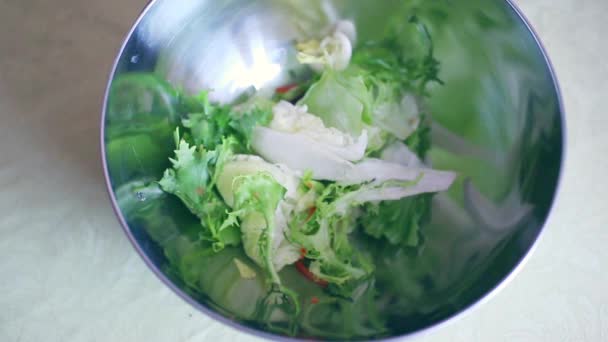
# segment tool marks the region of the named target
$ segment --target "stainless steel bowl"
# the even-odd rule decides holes
[[[349,317],[362,328],[349,335],[339,335],[341,318],[337,308],[336,317],[302,329],[300,337],[323,339],[381,339],[410,337],[458,315],[496,291],[520,268],[537,240],[551,207],[558,184],[563,156],[564,135],[563,110],[556,81],[549,62],[537,38],[514,5],[505,0],[413,1],[384,0],[322,1],[278,0],[157,0],[151,2],[135,24],[119,54],[110,78],[103,111],[101,137],[104,168],[111,200],[128,237],[152,271],[178,295],[204,313],[236,328],[264,337],[285,338],[249,319],[242,304],[224,303],[213,290],[203,294],[191,292],[171,271],[159,242],[184,237],[183,227],[193,224],[190,215],[168,196],[137,191],[138,184],[159,178],[172,148],[171,133],[155,123],[175,119],[170,107],[171,99],[143,90],[137,99],[124,99],[129,105],[124,107],[108,105],[109,91],[124,74],[146,71],[155,73],[189,92],[213,88],[212,97],[218,101],[230,101],[250,90],[263,92],[282,83],[289,73],[304,78],[308,75],[293,62],[292,39],[303,30],[316,30],[334,15],[356,21],[360,41],[380,35],[388,21],[414,13],[427,24],[432,34],[437,58],[442,63],[441,76],[446,85],[433,87],[428,105],[433,115],[433,147],[431,157],[435,166],[456,171],[465,178],[455,184],[450,193],[435,197],[431,222],[423,228],[426,238],[425,246],[415,257],[396,253],[379,256],[376,261],[378,285],[400,290],[391,294],[382,293],[376,304],[381,307],[388,329],[380,333],[367,326],[364,317]],[[209,273],[221,272],[222,257],[210,260]],[[157,107],[153,115],[143,115],[140,108]],[[240,291],[238,287],[221,291]]]

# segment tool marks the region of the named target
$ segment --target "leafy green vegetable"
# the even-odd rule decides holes
[[[424,238],[420,227],[429,216],[432,194],[415,194],[445,189],[453,180],[453,173],[425,169],[422,161],[430,147],[430,128],[421,104],[430,82],[441,82],[429,30],[416,16],[394,21],[383,39],[365,42],[353,50],[357,34],[353,22],[335,19],[331,8],[305,6],[289,2],[285,6],[313,10],[300,12],[328,26],[309,28],[301,38],[309,42],[298,45],[300,61],[321,72],[305,82],[278,87],[272,101],[248,93],[230,105],[210,103],[207,91],[192,96],[151,74],[135,74],[115,81],[111,93],[107,149],[112,173],[120,173],[121,164],[140,163],[142,168],[166,169],[159,182],[127,183],[116,190],[119,203],[134,225],[142,227],[163,252],[167,262],[165,271],[186,289],[217,310],[279,333],[323,335],[334,339],[373,338],[385,334],[389,323],[380,319],[382,286],[377,286],[370,246],[388,241],[391,251],[420,246]],[[168,166],[166,151],[172,132],[176,147]],[[284,276],[299,272],[310,281]],[[302,95],[297,107],[291,103]],[[275,103],[280,99],[287,99],[292,102]],[[390,145],[399,147],[390,153]],[[133,175],[124,175],[123,182]]]
[[[175,158],[171,160],[173,168],[167,169],[159,183],[163,190],[179,197],[189,210],[199,218],[203,227],[202,238],[213,243],[213,250],[218,251],[229,245],[238,245],[240,241],[240,232],[234,224],[229,224],[227,212],[228,208],[217,192],[214,185],[214,174],[221,171],[222,163],[233,151],[236,142],[232,137],[225,138],[221,145],[215,150],[209,151],[202,147],[190,146],[185,140],[180,138],[178,129],[175,133],[175,141],[177,148],[175,152]]]
[[[415,16],[410,16],[407,21],[400,18],[392,23],[388,32],[381,40],[371,40],[362,45],[353,56],[351,63],[359,69],[369,87],[380,87],[384,84],[390,86],[393,90],[407,89],[420,96],[428,95],[426,88],[429,82],[443,83],[439,77],[439,62],[435,59],[432,39],[426,25]]]
[[[353,294],[344,290],[354,281],[359,281],[373,272],[373,265],[351,246],[348,235],[356,225],[357,216],[354,208],[337,209],[339,201],[352,192],[354,187],[341,186],[334,183],[323,188],[318,184],[310,187],[310,191],[318,192],[314,206],[294,216],[290,224],[289,238],[295,243],[304,247],[306,251],[306,258],[310,260],[309,270],[318,278],[329,282],[335,286],[335,293],[342,292],[345,297],[349,297]],[[308,180],[303,183],[308,185]]]
[[[356,51],[352,60],[353,67],[359,68],[367,86],[373,95],[372,122],[405,143],[422,161],[430,147],[430,127],[423,113],[417,113],[418,109],[414,103],[414,113],[404,101],[404,89],[414,95],[422,97],[429,95],[426,90],[429,82],[443,83],[439,78],[439,64],[434,57],[432,39],[426,26],[415,16],[411,16],[408,21],[398,20],[391,24],[389,32],[384,38],[378,41],[369,41]],[[385,238],[393,244],[415,247],[420,244],[421,238],[420,225],[429,217],[432,194],[422,194],[393,201],[385,201],[375,204],[367,204],[361,223],[364,232],[376,238]],[[416,101],[412,96],[409,101]]]
[[[429,124],[425,115],[423,114],[421,118],[421,122],[417,130],[412,134],[404,141],[410,150],[417,154],[420,159],[424,160],[431,146],[430,124]]]
[[[332,35],[325,37],[322,41],[312,40],[296,45],[299,51],[297,57],[301,64],[311,64],[316,68],[329,68],[335,70],[344,70],[349,64],[352,53],[352,44],[348,36],[340,31],[336,31]]]
[[[421,241],[420,234],[420,224],[428,217],[430,210],[431,194],[422,194],[409,198],[392,201],[385,201],[378,204],[371,204],[367,206],[366,214],[362,218],[361,225],[366,233],[376,238],[385,238],[391,243],[397,245],[402,244],[409,247],[417,247]]]
[[[286,169],[270,163],[259,157],[254,155],[234,155],[226,162],[222,168],[222,172],[216,173],[218,190],[221,195],[228,206],[233,206],[234,202],[235,179],[240,176],[251,175],[263,172],[270,174],[278,182],[288,190],[286,196],[294,198],[297,186],[299,180],[295,174]]]
[[[370,123],[400,140],[403,140],[414,134],[423,118],[417,99],[427,96],[427,85],[431,82],[443,83],[438,77],[439,65],[434,56],[432,40],[427,27],[416,16],[412,16],[406,21],[400,20],[393,23],[388,33],[380,40],[367,42],[356,50],[349,68],[350,72],[358,74],[363,80],[369,93]],[[378,143],[374,142],[370,153],[378,150]],[[384,135],[385,145],[390,142]],[[377,137],[383,137],[377,133]]]
[[[299,305],[296,293],[283,286],[275,266],[275,240],[282,235],[275,221],[275,213],[279,204],[283,199],[287,190],[269,174],[264,172],[237,177],[234,181],[234,210],[229,215],[238,216],[243,222],[241,227],[243,244],[245,253],[265,270],[271,283],[271,290],[265,298],[260,302],[259,315],[266,321],[271,321],[273,310],[280,310],[291,314],[292,319],[299,311]],[[261,216],[263,224],[259,225],[257,216]]]
[[[305,332],[314,336],[325,336],[326,338],[338,340],[348,340],[364,338],[369,339],[377,338],[382,336],[387,332],[386,323],[381,317],[380,309],[376,302],[378,294],[374,279],[370,279],[358,284],[356,292],[360,293],[356,300],[349,299],[333,296],[328,296],[320,298],[318,302],[307,306],[303,309],[301,321],[302,328]]]
[[[323,120],[325,126],[336,128],[355,137],[360,136],[364,123],[369,123],[370,111],[370,101],[369,94],[362,77],[334,71],[329,69],[324,72],[319,81],[312,85],[304,96],[298,103],[298,105],[307,105],[309,112],[318,116]]]
[[[286,191],[270,174],[264,173],[260,173],[252,175],[240,176],[234,180],[234,203],[233,210],[230,215],[238,216],[242,221],[253,215],[261,215],[265,224],[261,227],[253,224],[242,229],[244,248],[249,257],[266,269],[272,282],[277,284],[281,283],[273,262],[273,240],[276,236],[275,212]]]
[[[232,136],[240,145],[240,150],[245,151],[250,151],[251,139],[254,127],[258,125],[267,125],[272,118],[272,109],[266,104],[262,102],[254,102],[240,108],[239,112],[228,106],[210,104],[208,100],[207,92],[203,92],[196,97],[199,104],[198,106],[191,105],[190,108],[199,110],[188,114],[187,118],[182,121],[183,126],[190,129],[194,143],[198,145],[202,145],[209,149],[213,149],[222,142],[223,137]]]
[[[245,279],[251,279],[256,278],[257,274],[254,269],[250,267],[245,263],[236,257],[234,260],[233,260],[238,270],[241,277]]]
[[[392,201],[384,201],[374,204],[367,204],[365,208],[365,215],[362,215],[361,225],[365,233],[376,238],[386,238],[391,244],[398,245],[403,245],[409,247],[418,247],[422,240],[422,234],[419,227],[429,218],[430,214],[431,202],[433,194],[420,194],[415,196]],[[422,120],[420,127],[404,141],[409,149],[416,153],[420,159],[424,159],[425,156],[430,147],[430,128],[426,120]]]
[[[266,126],[272,119],[272,110],[255,108],[247,112],[237,116],[231,121],[230,126],[234,132],[233,134],[241,143],[245,147],[246,151],[251,151],[251,142],[254,128],[257,126]]]

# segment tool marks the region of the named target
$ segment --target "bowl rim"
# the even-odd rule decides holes
[[[540,224],[539,231],[526,252],[510,271],[492,288],[479,298],[465,306],[453,314],[422,329],[401,335],[373,340],[375,341],[410,341],[453,323],[474,311],[492,299],[512,281],[521,271],[536,250],[549,218],[553,215],[556,201],[561,192],[564,175],[564,169],[567,151],[565,110],[562,93],[555,70],[544,45],[528,19],[514,0],[502,0],[508,5],[531,35],[545,62],[557,98],[561,129],[561,149],[558,175],[556,180],[555,191],[546,215]],[[225,317],[193,299],[181,289],[168,279],[146,254],[136,240],[119,207],[112,186],[107,163],[105,140],[105,127],[106,115],[111,84],[117,72],[119,62],[125,51],[127,46],[135,31],[143,19],[154,6],[158,0],[150,0],[140,13],[125,36],[110,71],[103,99],[100,126],[100,145],[101,159],[106,188],[111,202],[112,208],[120,223],[124,232],[134,248],[150,270],[154,273],[163,284],[168,287],[179,297],[194,308],[215,320],[224,324],[241,333],[245,332],[256,337],[280,341],[302,341],[302,339],[284,336],[250,327]]]

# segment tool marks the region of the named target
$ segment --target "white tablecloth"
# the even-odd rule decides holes
[[[107,75],[123,36],[146,1],[94,0],[0,0],[0,341],[212,341],[255,340],[201,315],[165,287],[147,268],[126,239],[110,207],[102,176],[98,142],[100,109]],[[523,270],[506,288],[488,302],[448,325],[423,337],[420,341],[608,341],[608,180],[608,116],[606,106],[608,95],[608,0],[518,0],[520,5],[540,34],[554,63],[563,90],[567,114],[567,158],[563,182],[555,207],[536,251]]]

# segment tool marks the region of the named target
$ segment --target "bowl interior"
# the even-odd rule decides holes
[[[300,336],[328,339],[355,339],[399,336],[427,328],[453,316],[480,300],[500,284],[524,258],[540,233],[556,192],[562,156],[562,113],[555,81],[541,48],[520,15],[506,0],[421,1],[337,1],[330,2],[336,15],[356,21],[359,42],[381,35],[388,21],[405,19],[414,13],[427,24],[433,38],[436,58],[440,61],[443,86],[433,86],[427,104],[433,118],[431,160],[435,168],[458,171],[459,178],[449,192],[434,197],[431,221],[424,227],[425,247],[411,254],[384,246],[365,246],[376,253],[376,294],[366,302],[351,303],[333,302],[305,306],[303,313],[308,316]],[[177,119],[171,105],[174,99],[144,87],[137,96],[121,97],[120,82],[132,73],[152,72],[191,93],[211,88],[213,100],[228,102],[253,89],[262,92],[282,84],[289,75],[304,78],[308,75],[293,59],[292,42],[297,29],[314,30],[324,24],[318,14],[326,2],[286,0],[232,0],[220,1],[153,0],[137,23],[119,55],[109,88],[117,88],[116,101],[106,101],[103,123],[104,160],[112,197],[128,234],[150,267],[174,290],[204,312],[241,327],[278,334],[250,319],[264,288],[263,282],[241,280],[231,260],[243,252],[229,249],[196,265],[206,270],[199,281],[205,293],[190,290],[166,263],[171,254],[189,247],[196,235],[196,220],[172,196],[137,191],[143,183],[160,179],[173,148],[171,123]],[[298,280],[299,275],[289,267],[282,274],[290,286],[304,293],[322,296],[318,289]],[[380,310],[381,323],[370,317],[368,310]]]

